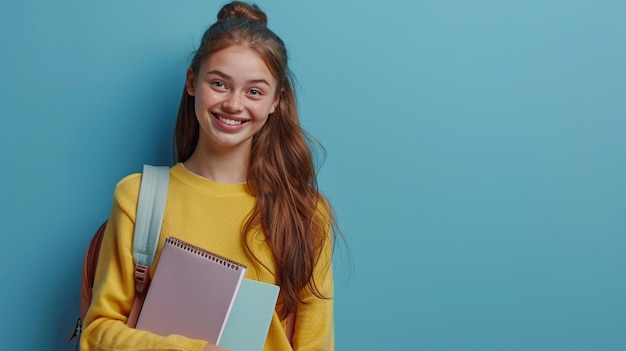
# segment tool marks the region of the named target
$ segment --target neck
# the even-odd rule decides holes
[[[211,148],[203,147],[198,145],[188,160],[184,162],[185,168],[198,175],[211,180],[223,183],[242,183],[247,181],[250,152],[250,147],[245,147],[223,150],[216,150]]]

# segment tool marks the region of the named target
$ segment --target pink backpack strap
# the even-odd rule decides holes
[[[149,267],[147,266],[136,264],[135,267],[135,283],[136,281],[135,297],[126,323],[129,327],[134,328],[136,327],[137,321],[142,307],[146,297],[149,285]]]

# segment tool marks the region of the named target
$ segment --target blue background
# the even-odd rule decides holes
[[[320,173],[320,186],[334,204],[347,241],[336,261],[336,338],[338,350],[626,350],[626,16],[626,1],[577,1],[401,0],[383,1],[258,1],[269,15],[270,25],[287,43],[298,82],[302,124],[329,149]],[[0,149],[3,153],[0,176],[2,248],[0,256],[2,349],[12,350],[72,350],[63,340],[73,326],[78,310],[82,255],[91,235],[108,214],[114,184],[126,174],[139,171],[142,163],[171,163],[172,130],[189,54],[223,2],[209,1],[4,1],[0,6]]]

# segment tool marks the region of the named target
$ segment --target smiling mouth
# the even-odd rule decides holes
[[[217,119],[221,121],[223,123],[232,126],[237,126],[247,122],[247,121],[234,120],[225,118],[221,116],[217,116]]]

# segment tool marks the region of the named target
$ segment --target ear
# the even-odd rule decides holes
[[[280,100],[282,94],[284,90],[284,89],[281,88],[281,89],[276,95],[273,102],[269,113],[271,114],[275,112],[277,110]]]
[[[191,96],[195,96],[195,94],[196,76],[191,67],[190,66],[187,70],[186,77],[185,86],[187,93]]]

